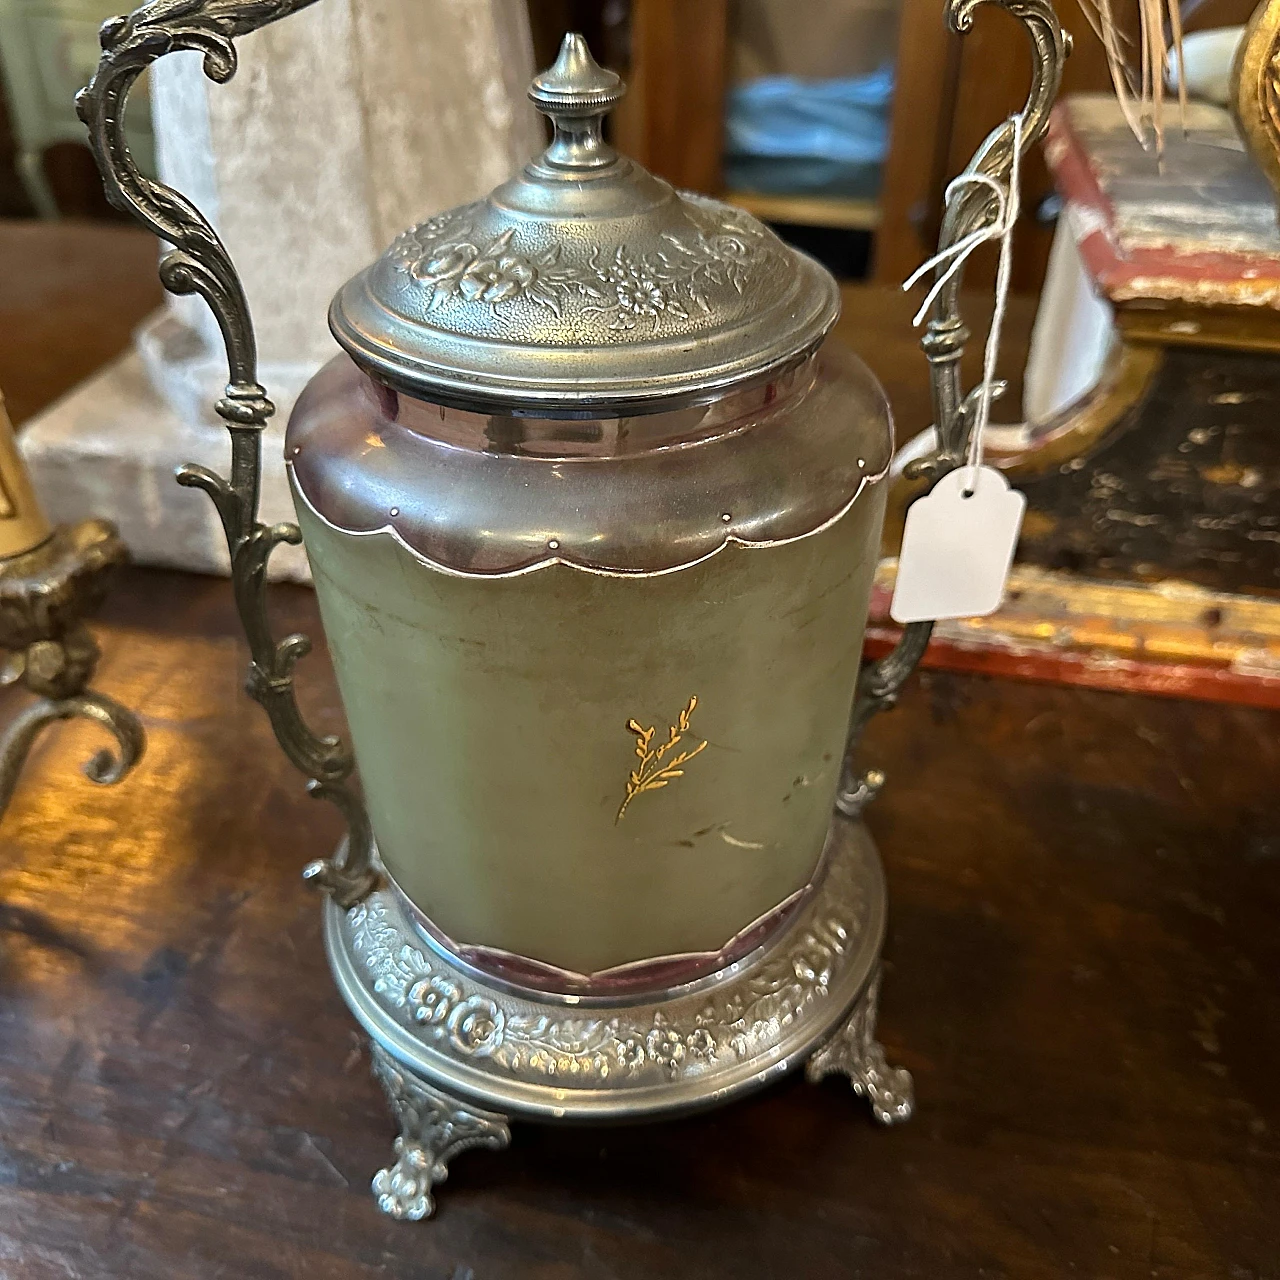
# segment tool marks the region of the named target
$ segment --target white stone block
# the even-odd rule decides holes
[[[226,431],[181,419],[152,385],[136,352],[131,352],[108,365],[30,422],[19,436],[19,444],[48,517],[55,522],[71,522],[90,515],[104,515],[115,521],[136,562],[227,575],[229,564],[224,535],[212,502],[202,491],[179,486],[173,476],[178,465],[193,461],[224,475],[229,469],[230,441]],[[263,436],[264,467],[260,517],[267,523],[295,519],[283,464],[283,425],[274,422]],[[270,566],[273,580],[310,581],[304,549],[285,545],[274,551]]]

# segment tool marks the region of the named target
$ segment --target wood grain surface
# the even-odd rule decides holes
[[[16,427],[129,346],[133,329],[162,299],[162,290],[156,275],[159,252],[156,238],[144,231],[119,225],[0,219],[0,387]]]
[[[1275,1086],[1280,1050],[1279,716],[1269,713],[929,672],[870,731],[866,755],[891,775],[869,818],[887,864],[892,908],[882,1030],[892,1056],[915,1071],[920,1112],[901,1130],[879,1130],[845,1084],[791,1081],[743,1103],[683,1123],[601,1130],[518,1126],[508,1153],[468,1153],[455,1162],[432,1224],[395,1224],[375,1212],[367,1180],[386,1159],[393,1131],[362,1046],[324,968],[318,904],[297,873],[339,835],[330,810],[307,799],[239,685],[243,656],[225,582],[136,570],[121,582],[102,619],[102,687],[141,711],[151,742],[137,774],[115,790],[94,790],[75,769],[97,743],[91,727],[58,727],[40,748],[0,831],[0,1274],[8,1280],[388,1276],[456,1280],[678,1277],[1275,1277],[1280,1256],[1280,1107]],[[306,698],[320,726],[341,721],[324,653],[304,662]],[[279,593],[279,625],[316,629],[313,596],[298,587]]]
[[[508,1153],[471,1152],[456,1160],[432,1224],[393,1224],[374,1210],[367,1182],[389,1155],[392,1127],[363,1046],[325,971],[318,905],[298,871],[340,835],[333,811],[308,800],[241,685],[245,657],[225,581],[138,570],[124,576],[102,615],[100,687],[139,709],[151,737],[147,757],[120,788],[95,790],[76,770],[99,742],[91,726],[58,726],[40,743],[0,830],[0,1276],[5,1280],[347,1280],[520,1280],[983,1277],[1275,1280],[1280,1274],[1280,931],[1280,716],[1271,712],[926,672],[868,733],[867,757],[891,775],[869,818],[885,857],[892,902],[881,1032],[892,1056],[916,1072],[919,1114],[901,1130],[879,1130],[845,1084],[791,1081],[743,1103],[682,1123],[604,1130],[517,1127]],[[33,413],[85,373],[82,341],[127,342],[127,306],[149,307],[151,240],[124,231],[108,257],[57,228],[46,240],[0,224],[0,255],[26,282],[1,279],[0,342],[11,401]],[[889,387],[904,435],[929,422],[923,363],[904,324],[910,302],[892,290],[849,290],[841,330]],[[303,698],[318,728],[342,724],[322,644],[302,665]],[[295,587],[277,593],[278,628],[318,629],[313,595]],[[17,704],[12,690],[0,694],[0,719]],[[9,354],[38,350],[34,367]]]

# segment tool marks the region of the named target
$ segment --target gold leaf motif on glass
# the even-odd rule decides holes
[[[666,787],[671,781],[684,775],[684,765],[700,753],[708,744],[702,740],[697,746],[672,755],[690,729],[691,716],[697,705],[697,696],[693,695],[679,714],[676,724],[670,726],[667,741],[654,749],[651,745],[657,727],[643,728],[635,718],[629,719],[626,727],[636,738],[635,753],[641,763],[628,777],[625,794],[615,819],[615,825],[620,822],[632,800],[642,793]]]

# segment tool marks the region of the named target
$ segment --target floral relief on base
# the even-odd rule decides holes
[[[378,1000],[398,1021],[452,1057],[480,1059],[513,1078],[592,1085],[620,1079],[628,1084],[690,1077],[723,1063],[755,1058],[814,1003],[826,1000],[836,977],[856,949],[864,907],[846,868],[833,867],[832,874],[849,878],[831,900],[842,905],[822,912],[773,956],[738,979],[714,986],[705,993],[655,1005],[640,1004],[591,1012],[548,1012],[546,1006],[480,986],[419,946],[386,891],[378,891],[346,913],[352,949]]]

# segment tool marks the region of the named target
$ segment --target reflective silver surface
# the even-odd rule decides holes
[[[838,286],[825,268],[786,245],[750,214],[707,198],[677,191],[604,143],[602,117],[623,93],[617,76],[596,66],[580,36],[568,35],[556,66],[535,79],[529,96],[552,120],[556,135],[548,151],[484,200],[434,216],[399,236],[382,258],[343,287],[330,310],[330,327],[355,360],[382,379],[423,398],[463,407],[521,409],[555,416],[608,408],[617,413],[706,401],[730,385],[766,375],[817,345],[839,314]]]
[[[855,1093],[866,1098],[876,1119],[886,1125],[902,1122],[914,1115],[914,1083],[907,1069],[889,1066],[882,1047],[875,1037],[881,974],[877,972],[864,997],[857,1002],[837,1033],[813,1053],[806,1064],[805,1075],[809,1083],[817,1083],[830,1074],[843,1074],[849,1079]]]
[[[415,1221],[431,1216],[436,1205],[431,1190],[448,1176],[448,1161],[465,1150],[476,1148],[502,1149],[510,1143],[510,1130],[503,1116],[461,1104],[411,1072],[375,1044],[371,1046],[373,1073],[385,1092],[400,1132],[393,1145],[394,1163],[378,1171],[371,1184],[378,1209],[396,1219]]]
[[[402,1066],[462,1104],[513,1117],[611,1121],[668,1115],[723,1101],[766,1084],[793,1069],[838,1028],[854,1004],[866,994],[877,966],[885,925],[885,885],[877,853],[863,824],[836,816],[825,877],[785,927],[757,951],[715,977],[654,995],[583,1003],[489,980],[425,945],[394,894],[380,888],[347,912],[331,902],[325,908],[325,947],[342,996],[376,1044]]]
[[[508,1116],[464,1103],[396,1059],[375,1042],[370,1046],[374,1073],[385,1092],[400,1129],[393,1145],[394,1162],[378,1171],[371,1182],[378,1209],[395,1219],[417,1221],[435,1213],[434,1187],[447,1178],[450,1159],[471,1148],[504,1149],[512,1140]],[[914,1111],[913,1081],[906,1069],[889,1067],[874,1035],[881,977],[877,971],[835,1034],[813,1054],[806,1067],[806,1078],[813,1083],[836,1071],[847,1075],[855,1093],[867,1099],[877,1120],[886,1125],[908,1120]]]
[[[285,447],[297,498],[334,529],[360,535],[390,534],[431,567],[460,575],[504,576],[562,563],[602,573],[653,574],[689,567],[729,545],[770,546],[818,532],[845,513],[863,491],[885,476],[892,450],[891,418],[883,393],[860,359],[829,341],[815,356],[763,383],[728,395],[711,405],[632,417],[566,421],[477,414],[429,405],[379,386],[342,356],[325,368],[304,391],[290,420]]]
[[[603,1121],[665,1116],[721,1102],[766,1084],[813,1055],[812,1076],[843,1070],[886,1122],[910,1113],[910,1078],[887,1067],[872,1034],[886,891],[874,847],[862,823],[836,815],[826,875],[778,934],[713,979],[653,996],[579,1006],[495,981],[426,947],[392,893],[377,887],[368,819],[347,782],[353,760],[341,742],[309,732],[292,697],[293,664],[307,649],[305,636],[274,641],[266,616],[263,572],[273,546],[299,538],[297,527],[258,521],[260,433],[273,409],[257,379],[253,330],[238,276],[210,224],[183,196],[140,175],[124,143],[123,110],[131,86],[153,60],[178,48],[201,50],[207,75],[222,82],[236,70],[235,39],[310,4],[313,0],[166,0],[104,25],[102,64],[78,104],[111,199],[176,247],[160,265],[167,289],[203,295],[219,320],[228,349],[229,387],[217,407],[232,435],[230,479],[188,467],[182,480],[209,493],[226,529],[239,608],[252,650],[250,692],[265,705],[284,751],[347,816],[351,839],[308,873],[333,893],[325,905],[326,951],[343,997],[375,1043],[375,1060],[402,1129],[395,1165],[379,1174],[383,1207],[399,1216],[425,1216],[454,1151],[507,1141],[506,1116]],[[563,554],[605,572],[663,572],[702,559],[733,539],[751,545],[804,535],[800,521],[833,519],[885,459],[847,427],[852,416],[879,439],[888,423],[879,393],[852,394],[842,413],[845,435],[795,440],[796,452],[735,454],[703,495],[679,487],[663,469],[716,438],[716,420],[642,452],[554,454],[567,440],[548,428],[510,429],[520,415],[618,423],[752,393],[792,373],[819,345],[839,312],[833,278],[740,210],[678,193],[607,147],[600,121],[622,90],[570,36],[555,67],[535,80],[530,96],[554,121],[557,136],[543,156],[484,201],[429,219],[404,235],[335,299],[331,324],[352,358],[385,382],[436,404],[496,416],[513,435],[479,452],[500,467],[532,451],[571,496],[573,469],[626,460],[631,475],[649,464],[678,501],[664,506],[656,555],[648,506],[627,513],[640,553],[622,536],[593,564],[598,527],[566,502],[552,531],[510,489],[496,560],[451,545],[468,572],[521,572]],[[493,532],[467,503],[416,510],[379,489],[378,453],[391,444],[375,430],[303,482],[308,440],[293,461],[300,487],[324,520],[359,533],[388,529],[427,560],[470,524],[478,546]],[[966,332],[957,308],[959,276],[939,295],[926,339],[941,450],[917,469],[934,480],[962,460],[973,418],[958,377]],[[1037,141],[1059,82],[1066,43],[1049,0],[946,0],[946,20],[963,33],[982,3],[994,2],[1022,21],[1035,53],[1022,144]],[[899,650],[865,670],[851,727],[840,806],[854,813],[880,782],[851,768],[861,724],[893,699],[928,641],[928,623],[909,628]],[[941,239],[948,246],[996,216],[991,191],[972,186],[949,212]],[[978,149],[969,171],[1007,179],[1014,133],[1004,124]],[[407,476],[417,449],[457,450],[457,443],[407,421],[394,442]],[[358,496],[341,487],[358,463],[368,483]]]

